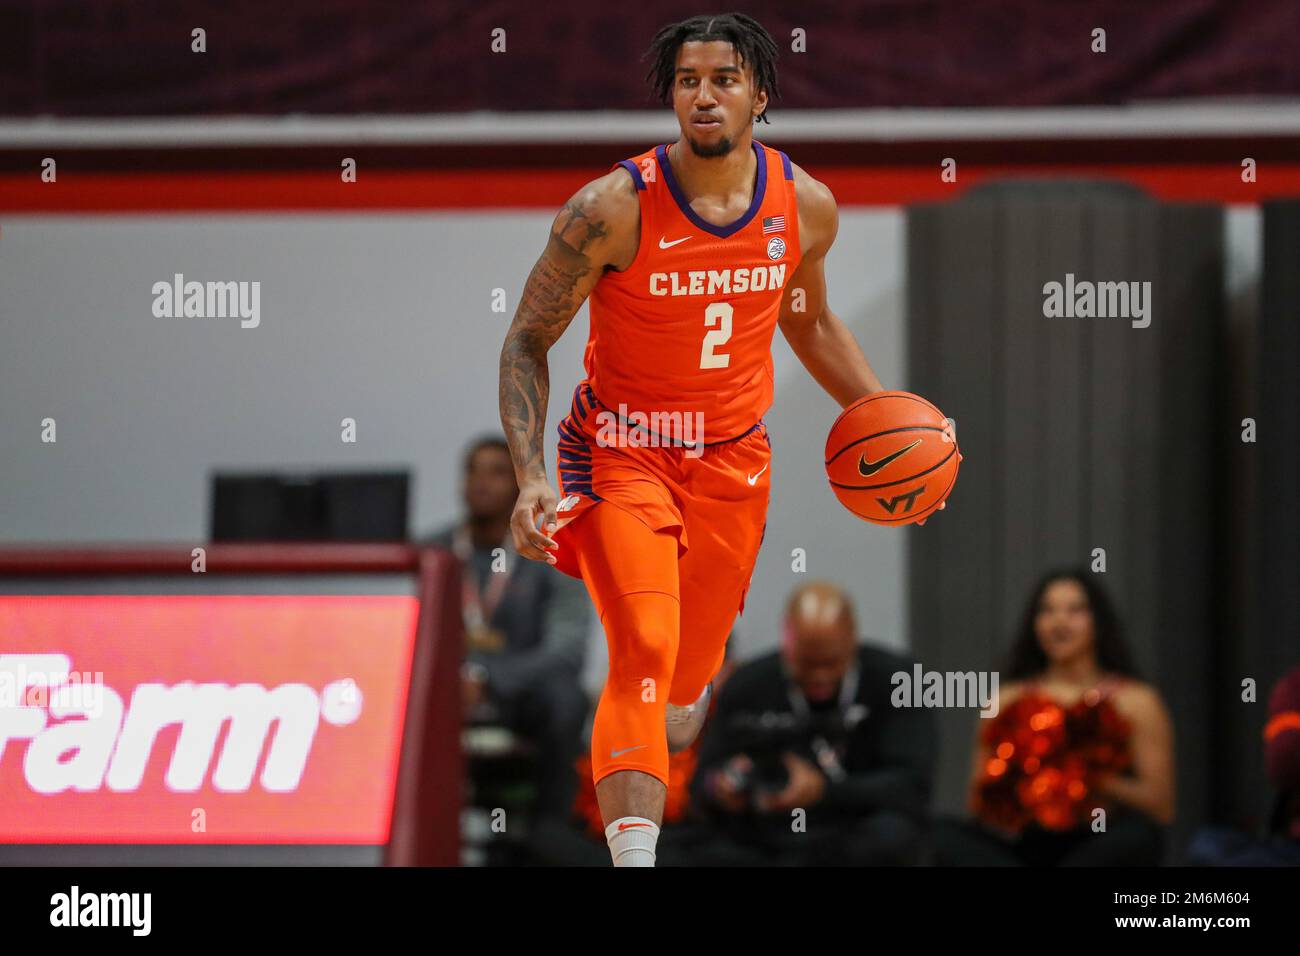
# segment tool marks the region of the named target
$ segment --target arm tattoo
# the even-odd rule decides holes
[[[517,470],[520,476],[545,474],[543,437],[549,394],[549,371],[545,355],[573,318],[590,288],[593,271],[599,271],[587,254],[588,247],[609,235],[604,221],[596,217],[589,201],[577,196],[568,202],[555,221],[546,249],[530,273],[517,310],[503,346],[500,359],[499,399],[501,420]]]

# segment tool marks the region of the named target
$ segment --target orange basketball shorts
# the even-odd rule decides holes
[[[560,493],[555,534],[557,569],[584,580],[605,629],[610,655],[610,674],[597,711],[593,742],[593,773],[597,780],[614,770],[633,769],[654,774],[667,783],[667,752],[663,729],[664,704],[693,704],[722,665],[728,636],[744,603],[765,529],[770,486],[771,446],[763,423],[733,439],[696,448],[634,445],[608,427],[614,413],[600,403],[586,381],[576,388],[570,413],[559,425],[558,468]]]

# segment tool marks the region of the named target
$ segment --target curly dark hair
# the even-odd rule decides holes
[[[1065,580],[1076,582],[1085,592],[1093,621],[1094,647],[1099,667],[1104,671],[1134,677],[1138,676],[1127,645],[1123,639],[1121,624],[1112,602],[1093,574],[1081,569],[1070,568],[1049,571],[1038,580],[1025,607],[1017,634],[1008,656],[1005,672],[1010,680],[1022,680],[1044,672],[1047,665],[1047,658],[1036,637],[1035,620],[1042,597],[1051,584]]]
[[[730,41],[744,65],[752,68],[757,88],[768,93],[769,100],[779,98],[776,67],[777,45],[766,29],[754,19],[741,13],[696,16],[664,27],[655,36],[643,59],[650,58],[653,63],[646,77],[651,83],[658,98],[666,104],[671,103],[671,93],[674,85],[677,54],[683,43],[695,41]],[[766,106],[755,120],[768,123]]]

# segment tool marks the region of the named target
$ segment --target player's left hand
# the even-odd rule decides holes
[[[933,514],[943,510],[946,508],[946,500],[942,502]],[[918,526],[924,526],[928,518],[914,522]],[[959,463],[964,460],[964,456],[959,451],[958,456]]]
[[[796,808],[814,805],[822,799],[826,785],[826,778],[819,768],[803,757],[787,752],[782,757],[788,771],[789,780],[785,788],[773,794],[760,794],[755,797],[755,806],[761,813],[788,812]]]
[[[946,508],[946,500],[943,502],[941,502],[938,508],[933,514],[943,510]],[[928,518],[914,522],[918,526],[924,526]]]

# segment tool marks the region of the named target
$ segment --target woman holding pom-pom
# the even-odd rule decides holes
[[[972,769],[971,800],[974,821],[941,825],[936,830],[936,862],[942,865],[1158,865],[1163,853],[1165,827],[1173,820],[1174,802],[1172,729],[1167,711],[1156,689],[1136,678],[1111,602],[1088,572],[1066,571],[1045,574],[1033,591],[1006,669],[995,718],[981,720]]]

